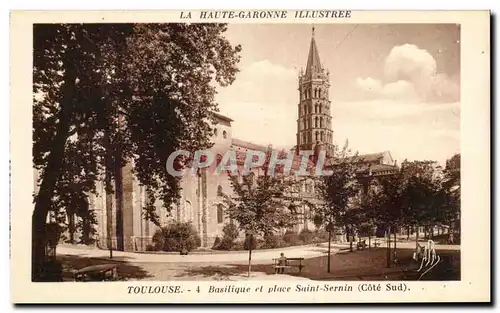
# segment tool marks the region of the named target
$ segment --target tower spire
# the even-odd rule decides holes
[[[318,73],[322,70],[321,61],[320,63],[319,53],[316,45],[315,38],[315,27],[313,24],[312,29],[312,34],[310,46],[307,63],[305,74],[310,76],[314,73]]]

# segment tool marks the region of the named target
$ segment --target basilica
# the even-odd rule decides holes
[[[142,213],[148,197],[144,188],[140,186],[133,174],[133,163],[124,167],[121,182],[116,184],[116,196],[106,196],[103,184],[98,184],[98,195],[90,195],[89,203],[97,218],[97,234],[99,247],[106,248],[112,243],[113,249],[128,251],[145,251],[158,227],[143,218]],[[315,40],[313,31],[305,70],[300,72],[298,80],[299,99],[297,109],[296,145],[293,149],[295,154],[294,167],[301,162],[300,150],[325,150],[327,156],[333,153],[334,134],[332,128],[332,109],[329,97],[329,72],[323,67]],[[233,192],[226,172],[218,174],[202,171],[197,175],[184,175],[181,182],[181,198],[177,206],[168,211],[163,208],[161,202],[156,204],[158,215],[162,224],[174,220],[192,223],[200,235],[202,247],[210,248],[216,237],[222,235],[222,229],[227,220],[221,195]],[[272,145],[265,146],[232,137],[232,118],[215,112],[215,120],[212,151],[218,160],[229,150],[236,152],[238,164],[242,164],[247,151],[252,150],[267,152],[273,150]],[[368,178],[383,175],[390,175],[396,171],[397,167],[389,151],[359,156],[359,176]],[[314,199],[314,184],[312,180],[304,179],[294,196]],[[296,225],[296,231],[306,228],[314,228],[308,206],[301,207],[303,219]],[[263,169],[255,168],[252,174],[259,175]]]

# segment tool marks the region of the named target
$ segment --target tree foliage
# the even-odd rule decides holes
[[[240,181],[239,176],[229,176],[233,191],[233,196],[226,195],[226,201],[227,205],[226,212],[227,216],[232,220],[236,221],[240,230],[255,235],[260,235],[271,234],[284,228],[293,227],[297,223],[299,214],[296,201],[287,199],[286,196],[296,182],[292,180],[287,180],[278,176],[264,175],[252,179],[253,175],[244,175]]]
[[[106,191],[111,192],[116,179],[120,179],[121,168],[128,162],[132,162],[138,179],[151,196],[144,215],[147,219],[158,222],[153,205],[156,199],[161,199],[166,209],[179,198],[179,180],[166,172],[165,161],[171,152],[180,149],[191,151],[210,147],[212,112],[218,110],[215,102],[216,84],[226,86],[234,81],[241,47],[234,47],[222,36],[227,28],[225,24],[198,24],[38,24],[34,26],[33,86],[34,90],[33,121],[33,164],[40,172],[39,191],[35,198],[35,210],[33,216],[33,234],[34,258],[40,261],[44,246],[43,227],[49,210],[58,211],[68,209],[68,204],[96,191],[96,181],[105,181]],[[179,159],[179,167],[186,163]]]
[[[323,205],[315,206],[315,217],[316,223],[322,222],[326,225],[332,223],[338,226],[349,227],[356,222],[357,224],[355,211],[360,204],[355,197],[359,195],[360,187],[357,177],[357,154],[352,155],[348,147],[347,140],[342,149],[335,148],[330,160],[329,170],[332,171],[331,175],[323,176],[316,179],[316,191],[319,197],[323,200]]]

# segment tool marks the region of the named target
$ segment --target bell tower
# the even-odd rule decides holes
[[[332,119],[330,111],[331,102],[329,99],[329,72],[322,67],[317,46],[315,40],[315,29],[313,25],[308,57],[305,73],[302,69],[299,76],[299,96],[297,128],[297,146],[296,151],[298,154],[300,150],[315,150],[319,149],[326,150],[327,155],[331,155],[333,150],[333,142]]]

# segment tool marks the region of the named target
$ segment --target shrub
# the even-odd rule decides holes
[[[244,250],[244,242],[242,241],[235,241],[232,245],[232,247],[228,250],[235,251],[239,251]]]
[[[222,239],[220,239],[220,242],[216,247],[215,242],[213,249],[222,250],[232,250],[235,243],[235,241],[238,237],[239,233],[238,229],[234,223],[227,223],[229,224],[225,224],[222,231],[223,233]]]
[[[306,228],[305,228],[300,232],[299,236],[299,240],[306,244],[308,244],[312,242],[313,240],[313,232]]]
[[[214,241],[212,248],[212,249],[217,250],[219,247],[221,243],[221,241],[220,237],[217,236]]]
[[[225,251],[233,250],[233,248],[235,244],[235,242],[229,238],[225,237],[223,237],[219,245],[216,249],[219,250],[227,250]]]
[[[284,242],[290,245],[294,246],[299,244],[299,238],[296,232],[294,231],[287,230],[283,237]]]
[[[262,249],[266,249],[279,248],[282,244],[282,243],[279,237],[272,233],[267,233],[269,234],[265,234],[263,239],[264,239],[263,245],[261,247]]]
[[[164,234],[162,229],[161,228],[157,230],[156,230],[152,238],[152,244],[150,245],[153,252],[154,251],[162,251],[165,243]]]
[[[222,231],[223,231],[223,237],[225,237],[234,241],[235,240],[237,239],[239,235],[239,231],[237,227],[234,223],[227,223],[229,224],[225,224]]]
[[[327,231],[323,230],[318,230],[313,233],[314,238],[314,242],[318,243],[327,242],[329,238],[329,234]]]
[[[153,236],[153,245],[156,250],[181,252],[179,251],[185,250],[190,251],[200,246],[201,246],[201,240],[196,230],[191,223],[173,222],[159,229]]]

